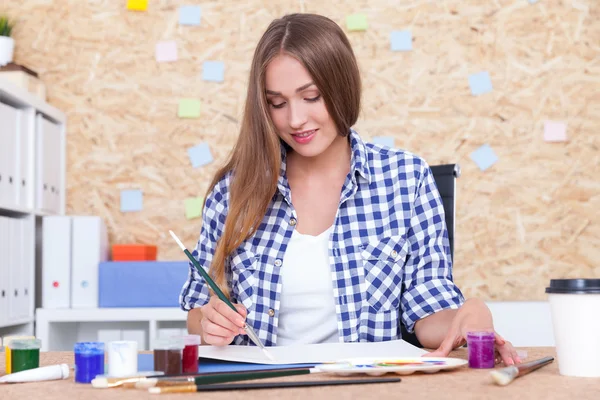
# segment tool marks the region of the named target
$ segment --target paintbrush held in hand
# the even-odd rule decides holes
[[[515,379],[522,376],[527,374],[548,364],[552,362],[555,359],[552,357],[544,357],[544,358],[521,364],[515,365],[492,371],[491,370],[491,375],[494,382],[499,385],[503,386],[507,385]]]

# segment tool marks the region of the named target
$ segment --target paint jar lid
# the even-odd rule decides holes
[[[181,350],[185,347],[184,341],[182,337],[170,337],[168,338],[159,338],[155,340],[154,347],[155,350]]]
[[[10,347],[11,351],[14,350],[31,350],[40,349],[41,347],[41,340],[39,339],[15,339],[10,342]]]
[[[467,341],[491,341],[495,340],[495,335],[493,331],[469,331],[471,332],[467,332]]]
[[[182,337],[184,341],[185,346],[189,346],[200,345],[201,343],[201,339],[199,335],[183,335]]]
[[[35,339],[35,336],[5,336],[3,342],[4,346],[10,348],[10,343],[15,340],[28,339]]]
[[[550,286],[546,288],[545,292],[552,294],[600,294],[600,279],[551,279]]]
[[[103,342],[79,342],[74,345],[74,354],[92,355],[96,355],[103,354],[105,350]]]

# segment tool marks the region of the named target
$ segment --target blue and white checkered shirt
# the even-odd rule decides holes
[[[400,319],[411,333],[416,321],[440,310],[459,307],[465,299],[453,281],[449,242],[442,202],[431,171],[425,161],[411,153],[363,142],[353,129],[349,136],[352,151],[351,168],[343,186],[338,211],[329,243],[329,255],[340,342],[393,340],[401,338]],[[244,305],[248,311],[247,321],[255,330],[265,345],[272,346],[277,344],[278,315],[282,285],[279,269],[297,221],[286,176],[286,153],[282,151],[282,164],[276,192],[256,233],[245,241],[228,259],[227,277],[233,300]],[[206,270],[210,267],[217,240],[221,237],[228,209],[230,172],[220,180],[206,199],[199,241],[192,254]],[[205,305],[209,299],[209,287],[190,262],[190,273],[180,295],[181,307],[185,310]],[[234,338],[234,344],[246,344],[250,342],[246,334]]]

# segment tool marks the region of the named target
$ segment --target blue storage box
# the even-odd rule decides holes
[[[103,308],[112,307],[179,307],[179,295],[184,284],[188,278],[189,266],[187,261],[177,262],[137,261],[135,262],[103,262],[99,264],[99,307]]]

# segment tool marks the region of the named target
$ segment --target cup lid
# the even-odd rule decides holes
[[[552,294],[600,294],[600,279],[552,279],[550,282],[550,286],[546,288],[545,292]]]

